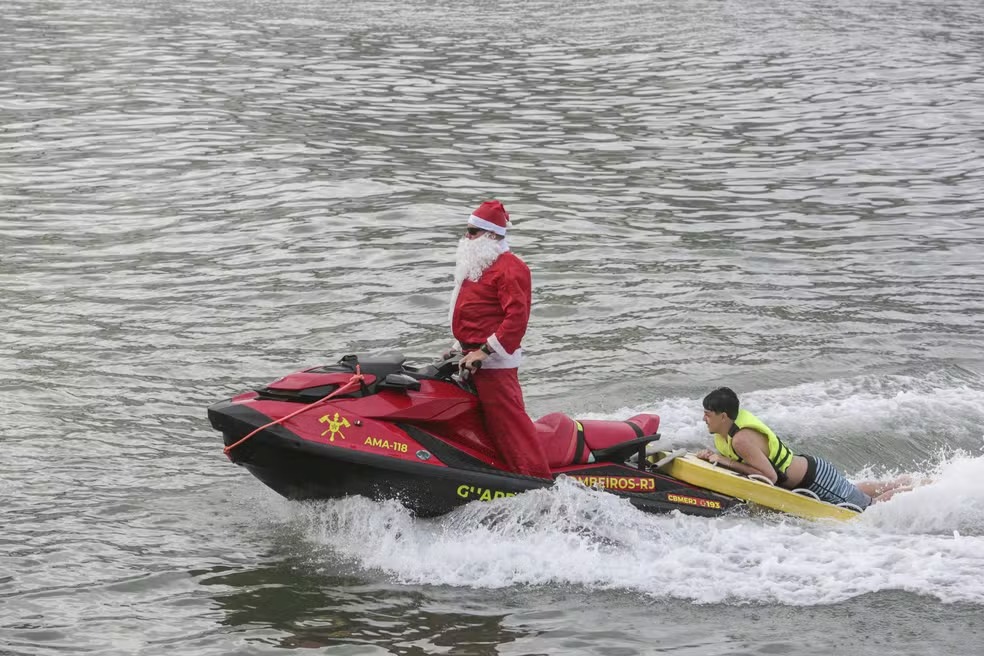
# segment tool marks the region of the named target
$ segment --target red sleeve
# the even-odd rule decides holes
[[[514,353],[520,346],[528,325],[531,306],[531,275],[527,266],[517,259],[503,271],[497,288],[498,298],[505,315],[495,332],[495,336],[501,346],[509,354]]]

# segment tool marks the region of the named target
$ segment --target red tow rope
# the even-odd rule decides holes
[[[254,430],[236,442],[223,448],[223,453],[228,456],[231,451],[249,439],[256,434],[266,429],[279,424],[313,407],[318,404],[329,400],[334,397],[360,386],[364,380],[360,366],[356,364],[356,372],[349,381],[333,392],[281,418],[268,423]]]

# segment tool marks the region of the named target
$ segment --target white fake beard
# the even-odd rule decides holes
[[[457,297],[462,284],[466,278],[475,282],[479,280],[484,272],[493,264],[500,254],[509,250],[506,240],[496,240],[484,235],[474,239],[464,237],[459,241],[456,259],[455,282],[450,301],[449,322],[453,321],[453,315]]]
[[[462,238],[458,245],[456,259],[455,282],[458,287],[466,278],[477,282],[486,269],[496,260],[501,253],[500,242],[484,235],[474,239]]]

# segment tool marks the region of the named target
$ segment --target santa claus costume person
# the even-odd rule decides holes
[[[452,332],[465,354],[460,365],[470,371],[480,402],[486,431],[495,442],[506,466],[516,473],[542,478],[552,478],[549,466],[532,421],[526,412],[518,375],[518,367],[522,359],[521,341],[526,332],[531,306],[531,274],[525,263],[509,250],[505,232],[512,224],[501,202],[493,200],[482,203],[470,216],[466,235],[459,241],[455,282],[450,307]]]

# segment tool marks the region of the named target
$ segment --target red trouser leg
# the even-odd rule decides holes
[[[474,375],[473,380],[480,402],[486,431],[495,443],[505,463],[511,470],[522,474],[543,478],[552,478],[543,447],[539,441],[534,424],[526,412],[516,368],[506,369],[481,369]]]

